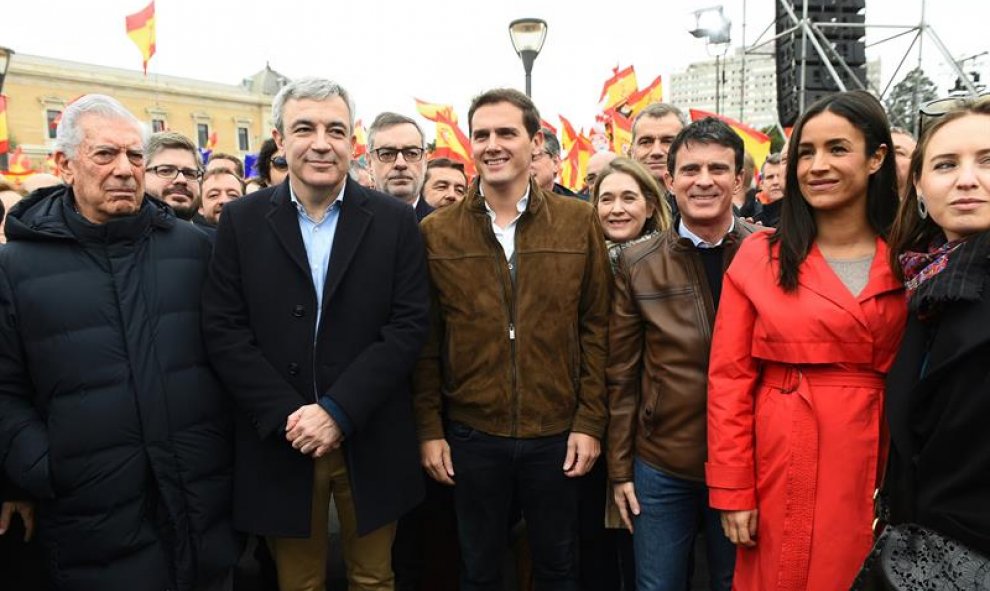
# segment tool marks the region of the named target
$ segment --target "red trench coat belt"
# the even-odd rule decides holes
[[[780,570],[776,588],[780,591],[789,590],[805,590],[807,583],[808,567],[810,560],[811,544],[818,471],[818,429],[809,387],[820,386],[846,386],[884,389],[884,376],[879,372],[850,370],[833,366],[819,367],[805,365],[767,364],[762,368],[761,385],[779,390],[782,395],[798,394],[804,403],[794,415],[791,430],[792,447],[787,472],[787,500],[780,558],[780,564],[789,566]]]

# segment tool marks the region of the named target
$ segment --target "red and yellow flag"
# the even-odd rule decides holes
[[[541,127],[549,130],[555,135],[559,134],[557,128],[544,119],[541,118]]]
[[[658,76],[651,84],[644,88],[629,95],[626,101],[629,117],[634,117],[644,108],[649,104],[662,101],[663,97],[662,77]]]
[[[621,70],[617,67],[613,69],[613,76],[604,83],[599,102],[606,101],[602,108],[606,109],[611,108],[624,101],[631,95],[637,91],[638,87],[635,73],[633,65]]]
[[[729,117],[695,109],[689,109],[691,121],[696,121],[708,117],[714,117],[720,119],[732,128],[743,140],[745,148],[755,162],[756,170],[760,170],[770,151],[771,137],[747,125]]]
[[[576,142],[578,135],[573,126],[564,116],[559,115],[562,127],[562,136],[561,140],[562,148],[565,152],[570,150],[571,146]]]
[[[606,126],[610,133],[610,142],[611,150],[616,154],[620,156],[627,156],[632,142],[632,118],[625,116],[613,109],[606,112],[607,117]]]
[[[3,173],[8,177],[15,177],[15,180],[19,179],[22,180],[36,172],[32,166],[30,158],[23,152],[19,145],[13,152],[10,157],[8,165],[8,170]]]
[[[468,179],[472,178],[476,173],[471,150],[471,142],[458,126],[456,122],[456,117],[451,110],[449,114],[439,109],[436,113],[436,133],[435,148],[432,158],[445,157],[463,164]]]
[[[590,139],[581,130],[568,150],[567,155],[562,164],[560,174],[561,184],[574,191],[578,191],[583,188],[585,178],[587,171],[587,164],[595,149]]]
[[[217,148],[218,142],[218,135],[216,130],[209,135],[206,149],[211,151]]]
[[[9,135],[7,126],[6,107],[6,95],[0,95],[0,154],[6,154],[9,150]]]
[[[453,110],[453,106],[426,102],[419,99],[414,99],[416,103],[417,111],[425,118],[431,121],[437,122],[440,115],[442,115],[448,120],[456,124],[458,122],[457,117]]]
[[[361,119],[359,119],[355,121],[354,130],[354,143],[352,156],[354,159],[358,159],[362,156],[367,153],[367,133],[365,128]]]
[[[126,33],[137,46],[141,52],[143,60],[143,70],[147,76],[147,65],[156,50],[155,11],[154,0],[147,7],[136,13],[126,16]]]

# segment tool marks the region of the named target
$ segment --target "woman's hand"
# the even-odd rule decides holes
[[[732,511],[723,511],[721,514],[721,522],[725,535],[733,544],[740,545],[747,547],[754,547],[756,544],[757,526],[757,509],[752,510]]]

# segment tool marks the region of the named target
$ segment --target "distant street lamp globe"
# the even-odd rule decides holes
[[[532,67],[545,42],[548,26],[544,19],[524,18],[512,21],[509,25],[510,38],[514,49],[522,60],[525,72],[526,95],[531,97],[531,77]]]

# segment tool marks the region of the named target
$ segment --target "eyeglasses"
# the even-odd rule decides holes
[[[124,152],[128,161],[135,166],[142,166],[144,163],[144,155],[142,151],[113,148],[106,146],[97,146],[89,154],[89,158],[99,165],[108,165],[116,161],[122,152]]]
[[[278,171],[282,172],[288,169],[287,159],[283,156],[276,156],[270,159],[270,163],[271,167]]]
[[[417,147],[407,147],[402,149],[388,148],[379,148],[371,151],[376,155],[378,160],[384,163],[390,163],[395,162],[400,152],[406,162],[419,162],[423,157],[425,150]]]
[[[204,173],[200,169],[192,168],[181,168],[171,165],[156,165],[158,166],[148,167],[146,170],[153,173],[160,178],[167,180],[175,180],[180,172],[186,179],[199,181]]]
[[[983,92],[975,98],[971,97],[951,97],[933,100],[920,107],[919,111],[922,130],[929,123],[931,119],[937,118],[956,110],[964,108],[990,100],[990,92]]]
[[[588,187],[592,187],[597,179],[598,176],[597,173],[588,173],[585,178],[585,182]]]
[[[536,162],[540,160],[545,157],[550,157],[549,153],[545,151],[541,151],[541,152],[534,153],[532,156],[532,162]]]

